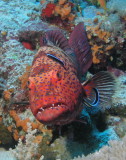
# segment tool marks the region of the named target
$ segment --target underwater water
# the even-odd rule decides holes
[[[126,6],[126,0],[1,0],[0,3],[0,160],[81,160],[90,160],[94,159],[101,160],[115,159],[122,160],[126,159],[126,102]]]

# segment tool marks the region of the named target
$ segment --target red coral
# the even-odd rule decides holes
[[[32,50],[36,49],[34,48],[36,47],[32,46],[33,45],[29,42],[22,41],[22,45],[27,49]]]
[[[55,5],[56,4],[48,3],[45,9],[42,10],[42,12],[41,16],[44,17],[51,17],[53,14],[55,6]]]

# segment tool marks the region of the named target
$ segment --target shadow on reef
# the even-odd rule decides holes
[[[17,145],[17,143],[14,139],[12,135],[8,130],[7,127],[5,127],[1,122],[0,125],[0,143],[1,141],[0,145],[0,149],[1,147],[7,149],[8,150],[10,148],[15,148],[15,145]]]
[[[73,158],[76,156],[81,156],[82,154],[87,155],[96,151],[97,150],[99,150],[102,146],[107,144],[108,140],[108,138],[105,139],[107,133],[106,132],[107,128],[105,115],[104,115],[100,113],[92,117],[91,118],[91,123],[87,122],[88,120],[84,123],[77,122],[73,122],[70,124],[62,126],[59,130],[59,127],[55,127],[54,131],[53,132],[53,137],[49,144],[46,143],[48,137],[45,138],[44,141],[42,141],[40,148],[40,153],[43,154],[46,160],[55,160],[60,153],[60,158],[63,160],[68,160]],[[103,137],[104,140],[103,141],[101,137]],[[60,133],[59,131],[60,129]]]
[[[71,153],[72,157],[73,158],[82,154],[87,155],[96,151],[97,149],[98,151],[102,140],[99,139],[99,135],[103,133],[107,129],[106,120],[106,116],[101,113],[99,113],[96,115],[91,117],[91,121],[89,125],[89,123],[83,124],[85,123],[73,122],[72,124],[73,128],[73,132],[74,136],[73,137],[73,141],[69,141],[67,144],[67,149],[68,147]],[[107,144],[107,138],[106,141],[104,145]]]

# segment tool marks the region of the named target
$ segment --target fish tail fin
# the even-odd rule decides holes
[[[115,80],[114,76],[110,73],[106,71],[102,71],[96,74],[90,79],[84,83],[82,84],[85,92],[84,102],[87,106],[91,106],[89,107],[87,107],[89,111],[96,113],[97,112],[100,110],[103,111],[108,108],[110,108],[112,100],[112,95],[114,94],[115,88]]]

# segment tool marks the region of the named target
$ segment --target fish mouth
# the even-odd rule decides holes
[[[68,106],[64,103],[59,102],[57,103],[50,104],[43,106],[37,110],[36,117],[40,122],[47,124],[49,122],[54,120],[55,119],[56,119],[63,114],[63,113],[68,111]]]

